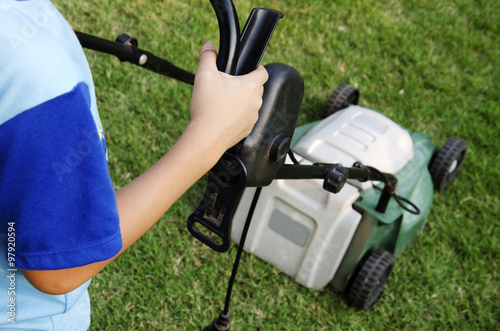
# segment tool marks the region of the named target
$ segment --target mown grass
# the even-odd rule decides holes
[[[405,127],[430,134],[439,147],[451,136],[461,137],[469,143],[469,152],[458,178],[446,192],[435,194],[433,208],[423,235],[403,253],[382,297],[370,311],[362,312],[348,306],[341,295],[329,288],[316,292],[300,286],[273,267],[248,254],[244,255],[232,300],[233,330],[360,330],[403,329],[496,330],[500,328],[499,279],[499,202],[500,63],[500,4],[494,1],[466,0],[449,1],[301,0],[235,0],[242,23],[252,7],[268,7],[283,11],[286,16],[279,24],[262,63],[281,62],[290,64],[302,73],[307,87],[299,122],[303,124],[318,119],[325,102],[336,87],[343,82],[357,86],[361,92],[360,105],[378,109]],[[235,249],[223,255],[211,251],[192,238],[185,228],[185,220],[201,197],[205,182],[201,181],[186,193],[150,232],[94,280],[91,286],[93,330],[119,329],[196,330],[209,323],[221,309]],[[111,176],[118,189],[145,170],[168,150],[188,122],[191,87],[120,62],[107,55],[87,52],[95,82],[101,116],[107,134]],[[129,33],[138,38],[141,47],[194,72],[200,47],[207,40],[218,43],[217,23],[208,0],[123,1],[57,1],[57,5],[75,29],[111,39],[122,33]]]

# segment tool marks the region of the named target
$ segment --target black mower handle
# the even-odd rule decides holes
[[[259,8],[254,8],[251,13],[243,29],[240,40],[240,50],[235,75],[243,75],[249,73],[257,68],[268,44],[279,20],[284,17],[283,13],[275,10]]]
[[[231,0],[210,0],[216,14],[219,25],[220,37],[220,43],[217,61],[218,70],[231,75],[244,75],[256,69],[263,55],[274,30],[279,20],[284,17],[283,13],[272,9],[254,8],[250,14],[241,34],[239,22],[236,10]]]
[[[231,238],[231,225],[233,215],[243,191],[247,184],[247,166],[236,154],[242,144],[242,141],[224,154],[214,168],[210,171],[204,196],[198,207],[187,219],[187,227],[191,234],[196,238],[218,252],[225,252],[230,248]],[[220,44],[217,62],[218,70],[233,75],[241,75],[246,74],[256,69],[278,22],[284,15],[279,11],[257,8],[252,11],[249,17],[241,35],[237,13],[231,0],[210,0],[216,14],[219,23],[220,37]]]
[[[232,1],[230,0],[210,0],[218,21],[220,36],[220,43],[217,61],[217,66],[220,71],[231,75],[235,75],[236,65],[238,61],[240,44],[240,26],[236,10]]]

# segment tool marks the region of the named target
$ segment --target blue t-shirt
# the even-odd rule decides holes
[[[97,110],[91,74],[83,51],[70,26],[48,0],[30,0],[26,1],[0,0],[0,156],[0,250],[2,254],[0,258],[0,329],[32,325],[42,329],[69,329],[63,321],[88,319],[88,297],[86,291],[88,282],[78,289],[65,295],[57,296],[46,295],[31,287],[19,270],[52,270],[82,266],[111,258],[121,249],[122,244],[114,190],[107,170],[107,154],[104,134]],[[76,316],[68,317],[75,306]],[[86,329],[85,323],[78,323]]]

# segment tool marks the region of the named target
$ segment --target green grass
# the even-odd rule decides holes
[[[242,23],[253,6],[280,9],[287,16],[279,24],[262,63],[281,62],[290,64],[302,73],[307,87],[299,122],[303,124],[318,119],[326,101],[335,88],[345,81],[361,90],[360,105],[379,109],[402,126],[429,134],[439,147],[451,136],[461,137],[469,143],[469,151],[459,177],[445,193],[435,193],[433,208],[423,235],[403,253],[381,298],[370,311],[364,312],[348,307],[342,295],[328,288],[318,292],[304,288],[273,267],[248,254],[244,255],[232,300],[233,330],[380,330],[404,329],[415,330],[498,330],[500,326],[499,240],[500,114],[500,5],[499,1],[461,0],[452,1],[300,0],[235,0]],[[235,249],[225,254],[214,253],[191,237],[185,227],[185,219],[195,207],[203,192],[204,182],[200,181],[180,199],[152,230],[108,268],[95,278],[91,286],[93,330],[119,329],[192,330],[200,329],[215,317],[221,309]],[[118,189],[150,166],[170,148],[188,122],[191,87],[120,62],[110,56],[87,51],[95,82],[101,116],[107,134],[111,176]],[[217,23],[208,0],[124,1],[57,1],[57,5],[75,29],[110,39],[127,32],[138,38],[141,47],[194,72],[200,47],[207,40],[218,43]]]

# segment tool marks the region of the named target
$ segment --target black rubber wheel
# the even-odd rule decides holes
[[[352,284],[347,293],[347,299],[350,305],[354,306],[360,309],[366,310],[370,308],[379,296],[389,277],[394,267],[396,260],[393,254],[383,249],[376,249],[375,251],[371,252],[367,260],[363,261],[360,269],[354,276]]]
[[[456,137],[451,137],[437,153],[429,166],[429,169],[436,191],[442,191],[446,189],[457,174],[458,170],[464,159],[468,146],[466,142]]]
[[[325,107],[323,114],[325,118],[329,116],[342,109],[347,108],[350,104],[357,105],[359,100],[359,91],[354,87],[350,85],[346,84],[342,84],[336,89],[328,101]]]

